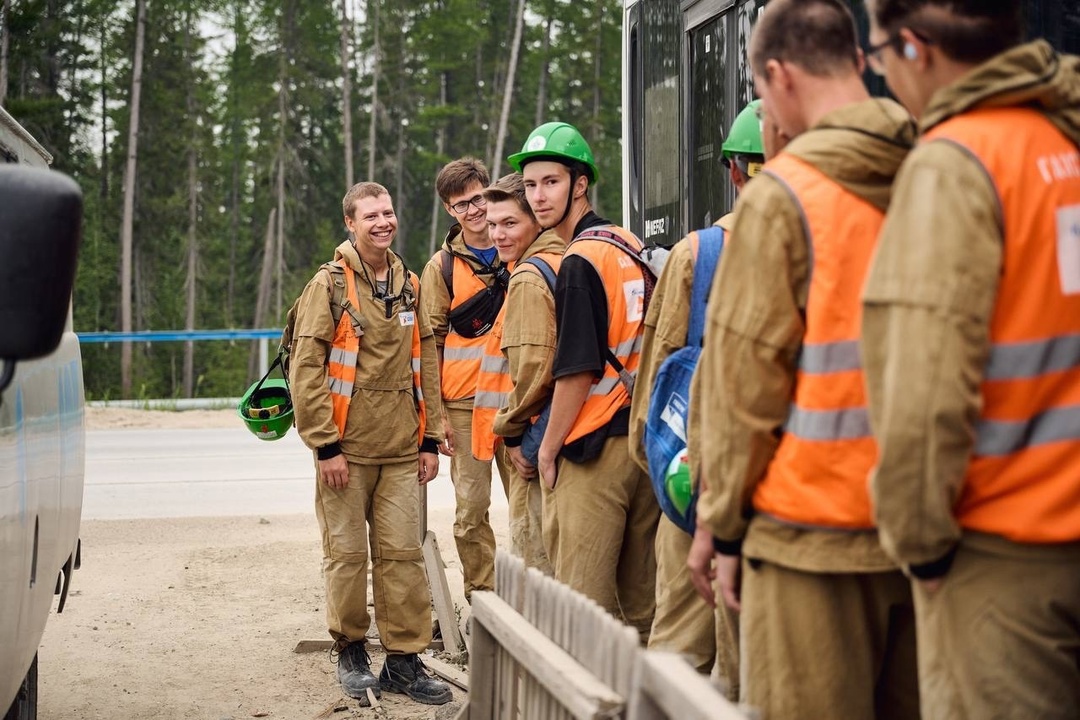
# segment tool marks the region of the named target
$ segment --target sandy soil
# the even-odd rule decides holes
[[[181,412],[154,410],[139,410],[111,407],[86,407],[86,430],[107,430],[129,428],[176,428],[191,429],[236,427],[239,421],[235,411],[231,409],[213,410],[189,410]]]
[[[401,695],[383,694],[382,709],[363,708],[341,694],[334,667],[325,651],[294,653],[298,640],[327,640],[320,569],[321,552],[314,514],[293,516],[115,521],[87,521],[82,524],[83,562],[64,613],[51,616],[40,651],[39,712],[42,720],[66,719],[139,720],[183,718],[218,720],[264,717],[304,720],[314,718],[451,718],[466,695],[455,688],[455,701],[441,708],[418,705]],[[235,423],[229,411],[166,413],[110,409],[88,409],[88,428],[157,427],[164,423]],[[448,579],[459,606],[464,606],[460,572],[453,541],[451,508],[430,512],[429,527],[435,531],[448,568]],[[506,519],[504,511],[492,515],[499,543],[506,542]],[[376,674],[385,659],[376,641],[370,644]]]

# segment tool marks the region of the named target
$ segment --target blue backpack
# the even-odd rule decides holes
[[[691,379],[699,360],[703,339],[707,298],[724,243],[724,230],[714,226],[698,232],[698,251],[694,266],[689,329],[686,346],[672,353],[660,366],[651,394],[644,435],[644,447],[653,488],[660,507],[672,522],[690,534],[694,535],[696,507],[698,493],[695,485],[690,503],[685,513],[679,510],[668,495],[666,484],[669,466],[687,448],[687,430]]]

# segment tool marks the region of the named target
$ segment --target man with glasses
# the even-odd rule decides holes
[[[864,294],[862,354],[879,457],[870,485],[884,549],[914,577],[923,716],[927,718],[1077,718],[1080,706],[1080,162],[1080,58],[1057,53],[1046,41],[1022,43],[1021,0],[870,0],[870,58],[898,99],[918,118],[921,141],[901,167]]]
[[[484,191],[491,180],[483,162],[469,156],[448,163],[437,175],[436,188],[445,210],[454,220],[441,249],[429,260],[422,274],[424,303],[430,318],[438,347],[443,405],[445,409],[447,442],[440,449],[451,458],[450,473],[456,496],[454,536],[463,573],[466,600],[470,600],[473,590],[494,590],[495,537],[489,520],[492,462],[477,460],[471,453],[472,416],[476,386],[487,335],[504,300],[508,274],[488,233]],[[508,466],[504,453],[496,453],[496,464],[507,495]]]
[[[712,286],[697,380],[700,427],[710,434],[699,452],[701,493],[697,509],[697,528],[688,561],[698,591],[714,602],[713,572],[725,604],[740,611],[741,698],[772,720],[803,718],[918,718],[914,615],[909,582],[880,547],[866,483],[877,454],[867,419],[858,347],[861,289],[889,199],[892,179],[915,138],[908,112],[891,100],[871,99],[860,77],[863,67],[851,10],[840,0],[772,0],[754,28],[749,50],[750,65],[765,114],[792,140],[739,196],[732,233]]]

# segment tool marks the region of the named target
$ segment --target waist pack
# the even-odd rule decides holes
[[[524,432],[520,449],[525,459],[535,467],[538,463],[538,452],[550,418],[551,404],[550,399],[536,419]],[[535,267],[544,279],[550,292],[554,295],[556,279],[556,273],[549,263],[538,257],[531,257],[523,262]]]
[[[509,279],[509,274],[505,267],[500,266],[492,269],[493,283],[481,290],[449,312],[447,316],[448,321],[454,332],[466,338],[475,338],[486,334],[493,326],[504,303]]]
[[[644,447],[654,493],[662,510],[674,524],[690,534],[694,534],[697,494],[696,483],[688,482],[688,472],[684,469],[691,380],[700,356],[704,330],[706,302],[724,241],[724,231],[716,226],[698,231],[698,243],[694,269],[687,345],[671,354],[660,366],[651,394],[644,433]]]

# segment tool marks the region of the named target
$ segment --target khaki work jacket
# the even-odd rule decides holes
[[[360,271],[361,261],[353,245],[347,241],[338,246],[334,255],[354,270],[362,322],[356,378],[344,436],[340,438],[332,418],[332,403],[327,381],[327,365],[335,330],[331,307],[330,275],[320,270],[305,287],[298,307],[290,378],[297,428],[305,444],[314,450],[340,441],[342,452],[351,463],[378,464],[406,460],[417,457],[419,420],[414,400],[412,370],[412,335],[406,312],[416,310],[413,321],[420,323],[421,351],[421,382],[427,413],[426,438],[443,441],[442,409],[435,342],[421,297],[414,308],[407,308],[401,298],[395,302],[387,319],[384,301],[376,298],[368,277],[374,282],[373,270]],[[392,286],[387,293],[400,298],[408,273],[401,259],[388,250]]]

